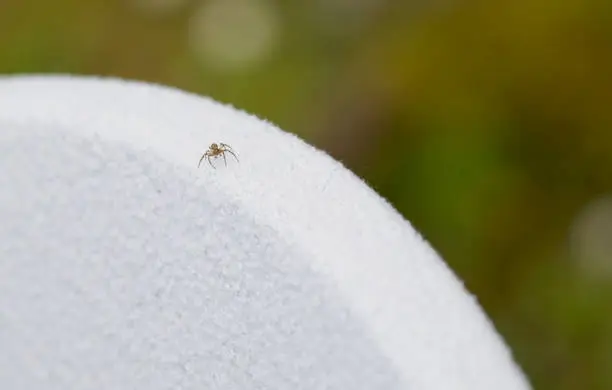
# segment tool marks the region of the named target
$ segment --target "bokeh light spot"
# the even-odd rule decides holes
[[[192,16],[189,26],[189,42],[191,50],[202,62],[221,71],[232,71],[250,69],[267,59],[278,40],[279,22],[274,5],[262,0],[214,0],[202,4]]]
[[[571,248],[575,257],[579,262],[582,268],[590,274],[595,276],[612,277],[612,196],[598,199],[586,205],[578,215],[572,227],[571,242]]]

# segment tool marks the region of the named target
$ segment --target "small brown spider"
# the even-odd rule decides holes
[[[199,161],[198,168],[205,157],[211,166],[215,168],[211,161],[211,157],[217,158],[221,155],[223,157],[226,167],[227,163],[225,153],[229,153],[234,156],[237,161],[239,161],[236,155],[230,146],[226,144],[222,143],[216,144],[218,143],[212,143],[209,148],[202,156]]]

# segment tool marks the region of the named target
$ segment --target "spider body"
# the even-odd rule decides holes
[[[230,146],[226,144],[222,143],[216,144],[218,143],[212,143],[209,148],[201,157],[199,161],[198,168],[205,157],[211,166],[215,168],[211,161],[211,158],[217,158],[221,156],[223,157],[225,165],[227,166],[227,163],[225,154],[229,153],[238,161],[239,161],[236,155]]]

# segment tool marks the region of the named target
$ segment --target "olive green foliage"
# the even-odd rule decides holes
[[[211,52],[197,54],[198,39],[192,40],[194,17],[210,1],[130,0],[3,0],[0,4],[0,73],[70,73],[111,75],[166,84],[207,95],[257,114],[321,147],[355,171],[385,197],[429,240],[477,297],[514,352],[516,358],[537,389],[612,389],[612,248],[604,245],[602,265],[588,258],[591,242],[612,242],[612,225],[578,234],[584,225],[577,222],[591,203],[612,195],[612,2],[606,0],[398,1],[251,1],[265,8],[276,24],[257,60],[240,66]],[[248,26],[248,22],[216,18],[222,32],[211,40],[228,45],[231,54],[241,41],[256,35]],[[267,31],[264,23],[257,31]]]

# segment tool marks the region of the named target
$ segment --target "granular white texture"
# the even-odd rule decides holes
[[[113,79],[58,76],[0,77],[0,389],[169,389],[492,390],[525,390],[531,387],[475,300],[434,251],[394,209],[341,164],[267,122],[211,100],[166,87]],[[231,145],[241,161],[218,159],[197,169],[199,157],[215,141]]]

